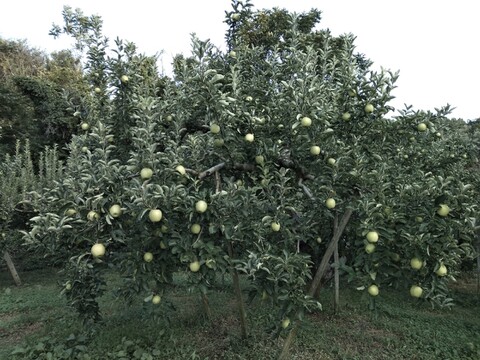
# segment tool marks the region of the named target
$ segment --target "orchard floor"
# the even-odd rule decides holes
[[[272,323],[270,309],[267,303],[255,299],[248,307],[249,337],[245,340],[241,339],[234,298],[229,283],[210,291],[209,298],[213,316],[208,322],[204,317],[198,294],[188,292],[184,279],[177,277],[176,283],[156,307],[139,299],[129,308],[108,293],[100,299],[104,321],[85,331],[75,314],[66,307],[64,298],[59,295],[56,270],[44,270],[20,274],[25,285],[16,288],[6,271],[0,272],[0,359],[210,359],[276,359],[286,335],[283,331],[278,339],[273,339],[267,330]],[[339,315],[332,314],[332,291],[328,288],[322,291],[323,312],[310,315],[298,334],[291,352],[291,359],[480,359],[480,298],[476,293],[476,279],[468,276],[454,284],[455,306],[451,309],[432,309],[430,304],[414,300],[404,292],[382,290],[376,301],[376,311],[368,310],[369,299],[356,290],[345,289],[341,291],[341,306]],[[115,286],[115,277],[111,275],[109,283]]]

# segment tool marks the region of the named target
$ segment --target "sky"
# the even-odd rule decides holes
[[[405,0],[399,1],[367,0],[253,0],[254,9],[281,7],[297,13],[316,8],[323,12],[319,28],[329,28],[333,35],[352,33],[356,36],[356,50],[365,55],[374,62],[373,70],[387,69],[401,72],[393,94],[396,98],[390,104],[398,110],[410,104],[416,110],[433,110],[449,104],[456,108],[450,116],[467,120],[480,118],[480,40],[480,26],[476,1],[468,0]],[[166,74],[170,73],[172,57],[178,53],[190,54],[190,33],[196,33],[201,40],[210,39],[219,49],[224,49],[225,11],[231,9],[230,0],[137,0],[133,1],[89,0],[2,0],[0,7],[0,37],[8,39],[26,39],[29,45],[50,52],[70,47],[72,43],[65,36],[55,41],[48,33],[53,23],[62,25],[62,10],[64,5],[82,9],[85,15],[97,14],[102,17],[104,24],[104,34],[113,41],[117,37],[134,42],[142,53],[152,55],[162,52],[160,64]]]

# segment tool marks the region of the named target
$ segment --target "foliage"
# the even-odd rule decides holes
[[[370,62],[355,52],[353,35],[334,37],[327,31],[315,30],[321,14],[315,10],[299,15],[280,10],[252,13],[249,2],[233,1],[233,12],[226,12],[228,52],[224,54],[209,42],[192,36],[192,55],[175,58],[173,80],[158,77],[154,58],[138,55],[135,45],[117,39],[113,50],[101,32],[102,22],[98,16],[85,17],[81,11],[64,8],[64,26],[53,26],[52,35],[70,34],[86,56],[85,73],[90,86],[77,114],[83,131],[72,138],[63,175],[36,204],[38,215],[31,219],[32,230],[24,233],[27,244],[54,257],[65,270],[65,281],[71,285],[65,295],[85,321],[101,318],[97,299],[106,291],[105,271],[109,268],[123,275],[117,292],[131,302],[140,295],[149,302],[156,295],[163,295],[173,281],[173,274],[185,272],[191,289],[199,292],[207,309],[207,295],[215,285],[219,274],[231,273],[235,282],[238,272],[248,274],[251,298],[267,293],[277,314],[271,329],[280,335],[282,320],[287,314],[297,328],[307,311],[321,307],[314,295],[328,257],[324,256],[337,240],[344,260],[341,267],[359,290],[375,284],[382,290],[391,287],[407,290],[414,284],[423,288],[422,297],[435,305],[452,306],[448,285],[463,261],[474,258],[474,240],[478,206],[478,174],[463,169],[478,166],[478,147],[471,151],[468,125],[448,119],[450,107],[439,108],[435,113],[406,109],[393,119],[386,117],[398,73],[370,71]],[[244,324],[243,298],[236,284],[237,304]],[[419,270],[409,266],[413,256],[422,260]],[[379,235],[378,241],[365,238],[373,230]],[[257,40],[252,34],[254,28],[262,29]],[[335,199],[335,206],[326,206],[326,199]],[[93,251],[100,243],[105,255]],[[436,272],[446,265],[447,275]],[[439,212],[441,205],[451,211]]]

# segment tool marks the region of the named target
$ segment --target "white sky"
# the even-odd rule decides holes
[[[331,30],[334,35],[351,32],[356,36],[357,51],[363,53],[374,62],[377,70],[380,66],[395,71],[400,69],[400,76],[394,94],[397,98],[390,103],[399,110],[406,104],[413,105],[415,109],[433,110],[448,103],[457,108],[451,116],[467,119],[480,118],[480,25],[477,1],[467,0],[302,0],[254,0],[255,9],[279,7],[298,12],[307,11],[314,7],[323,12],[320,26]],[[202,39],[209,38],[218,47],[223,48],[226,26],[224,22],[224,10],[230,10],[230,0],[136,0],[132,1],[82,0],[2,0],[0,6],[0,36],[9,39],[27,39],[30,45],[49,52],[69,47],[68,39],[55,40],[47,35],[53,22],[62,26],[61,12],[64,5],[82,9],[86,15],[97,14],[103,18],[105,34],[112,40],[118,37],[135,42],[141,52],[152,55],[163,50],[163,65],[166,72],[170,72],[172,56],[178,53],[190,53],[190,33],[195,32]]]

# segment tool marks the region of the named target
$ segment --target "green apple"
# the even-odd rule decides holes
[[[310,153],[313,155],[319,155],[321,151],[320,147],[318,146],[312,146],[310,149]]]
[[[245,135],[245,140],[248,142],[253,142],[254,140],[254,135],[250,133],[249,133]]]
[[[208,205],[207,204],[204,200],[200,200],[196,202],[195,206],[195,210],[199,213],[204,213],[207,209]]]
[[[423,221],[423,217],[419,216],[418,215],[415,219],[416,222],[418,223],[422,223]]]
[[[356,92],[354,89],[349,89],[348,92],[349,96],[353,97],[356,96],[357,93]]]
[[[87,131],[89,128],[89,124],[84,122],[84,123],[81,124],[81,129],[85,131]]]
[[[442,134],[439,132],[438,132],[434,135],[437,135],[435,136],[439,138],[442,137]]]
[[[255,162],[259,165],[263,165],[264,163],[264,156],[262,155],[257,155],[255,158]]]
[[[369,243],[365,245],[365,252],[368,254],[370,254],[374,252],[376,247],[374,244],[370,243]]]
[[[219,125],[214,123],[212,124],[211,124],[210,128],[210,132],[214,134],[218,134],[219,133],[221,129]]]
[[[167,248],[167,246],[164,241],[160,241],[160,248],[163,250]]]
[[[301,124],[302,126],[307,127],[311,126],[312,122],[312,120],[308,117],[303,117],[301,120]]]
[[[369,231],[366,236],[367,240],[371,243],[375,243],[378,242],[379,236],[377,232],[375,231]]]
[[[167,115],[166,120],[170,122],[171,121],[173,120],[173,116],[171,115]]]
[[[104,256],[106,251],[105,247],[103,244],[97,243],[98,244],[94,244],[91,248],[91,252],[92,256],[96,257],[96,258]]]
[[[71,208],[69,210],[68,208],[65,212],[65,215],[71,217],[75,215],[76,215],[77,211],[75,209]]]
[[[153,254],[150,252],[145,252],[143,257],[144,261],[148,263],[152,261],[153,259]]]
[[[437,270],[436,273],[438,276],[442,277],[446,275],[447,275],[447,269],[445,265],[443,264],[441,264]]]
[[[143,168],[140,173],[141,178],[142,180],[146,180],[150,179],[153,175],[153,170],[149,168]]]
[[[424,123],[419,123],[417,126],[417,130],[421,132],[423,132],[427,130],[427,125]]]
[[[230,19],[233,21],[238,21],[240,19],[241,15],[240,13],[233,13],[232,15],[231,13]]]
[[[287,316],[287,318],[283,319],[281,325],[283,329],[286,329],[290,324],[290,320]]]
[[[416,285],[412,285],[410,289],[410,295],[417,298],[421,297],[422,293],[423,293],[423,289],[420,287]]]
[[[437,214],[443,217],[445,217],[449,214],[450,210],[449,206],[445,204],[441,204],[438,209],[437,212]]]
[[[331,209],[335,208],[336,204],[336,203],[335,199],[331,198],[328,198],[325,203],[327,208],[330,209]]]
[[[193,234],[199,234],[201,230],[201,226],[198,224],[196,223],[192,225],[190,229]]]
[[[224,140],[222,139],[215,139],[213,143],[214,146],[217,147],[222,147],[224,144]]]
[[[236,58],[236,53],[233,49],[231,52],[230,50],[229,56],[233,58]]]
[[[154,295],[152,298],[152,303],[156,305],[158,305],[161,301],[161,296],[159,295]]]
[[[189,264],[190,271],[194,272],[198,272],[200,268],[200,262],[198,261],[194,261]]]
[[[90,221],[94,221],[99,220],[100,216],[97,212],[92,210],[93,211],[89,211],[87,215],[87,219]]]
[[[88,151],[88,147],[84,146],[81,148],[81,150],[83,153],[87,153]]]
[[[94,91],[96,91],[94,92],[98,94],[101,93],[101,89],[99,87],[95,87]]]
[[[320,236],[316,238],[316,242],[319,244],[322,243],[322,239]]]
[[[415,257],[411,259],[410,264],[413,269],[418,270],[422,268],[423,266],[423,261],[420,259]]]
[[[186,170],[184,166],[180,165],[179,165],[177,166],[176,166],[175,170],[182,175],[185,175],[186,174]]]
[[[65,286],[65,289],[68,291],[72,289],[72,284],[69,282],[67,282]]]
[[[351,114],[347,112],[346,112],[342,114],[342,119],[346,121],[350,120],[351,116]]]
[[[122,75],[121,78],[121,82],[123,83],[127,83],[129,81],[129,77],[126,75]]]
[[[274,232],[278,232],[280,230],[281,226],[278,222],[272,222],[271,224],[271,228]]]
[[[158,209],[152,209],[149,211],[149,215],[148,215],[151,222],[160,222],[162,218],[162,211]]]
[[[368,290],[367,290],[370,295],[374,297],[378,295],[379,293],[379,289],[377,285],[373,284],[368,287]]]
[[[364,109],[366,113],[372,113],[374,111],[374,107],[373,105],[369,103],[370,104],[365,105],[365,108]]]
[[[327,161],[328,164],[332,166],[334,166],[336,163],[336,159],[332,158],[329,158]]]
[[[109,212],[112,217],[117,218],[122,214],[122,210],[120,205],[116,204],[115,204],[110,207]]]

